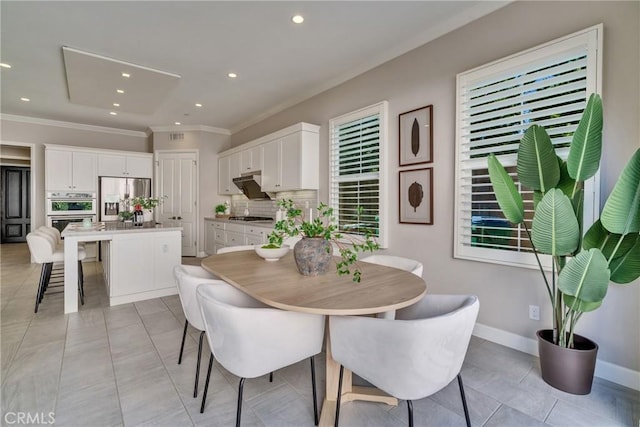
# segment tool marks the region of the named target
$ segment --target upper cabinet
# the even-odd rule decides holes
[[[144,178],[152,178],[153,168],[153,154],[134,155],[114,154],[99,154],[98,159],[98,176]]]
[[[51,149],[47,148],[45,154],[46,191],[72,191],[93,192],[97,191],[97,154],[89,152],[60,149]]]
[[[263,146],[258,146],[243,151],[240,153],[241,157],[241,163],[240,174],[254,171],[258,171],[262,170],[263,166]]]
[[[230,195],[242,194],[241,190],[232,182],[233,178],[240,176],[241,162],[241,153],[235,153],[225,156],[219,157],[218,172],[218,190],[219,194]]]
[[[237,147],[220,154],[219,161],[219,194],[241,194],[231,180],[245,172],[261,171],[262,191],[269,192],[274,192],[298,190],[311,190],[319,188],[319,126],[304,123],[300,123]]]
[[[319,142],[318,133],[301,130],[283,136],[264,144],[263,158],[264,164],[262,176],[262,190],[268,192],[319,189]]]

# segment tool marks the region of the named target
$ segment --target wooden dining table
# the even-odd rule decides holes
[[[213,255],[200,262],[203,268],[256,299],[270,306],[285,310],[326,315],[370,315],[394,310],[408,306],[420,300],[426,294],[426,285],[423,279],[403,270],[364,262],[357,263],[363,275],[360,283],[353,282],[350,275],[339,276],[333,268],[322,276],[303,276],[298,271],[291,251],[278,261],[266,261],[250,250]],[[333,426],[338,388],[339,364],[332,357],[328,326],[326,332],[326,390],[320,421],[320,426]],[[344,371],[341,401],[364,400],[397,405],[396,399],[375,388],[353,386],[351,372]]]

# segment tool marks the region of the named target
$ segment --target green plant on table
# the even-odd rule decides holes
[[[129,205],[132,206],[140,205],[142,209],[150,210],[158,206],[162,202],[163,198],[138,197],[133,198],[129,199]]]
[[[375,240],[372,232],[368,229],[359,229],[360,235],[356,238],[348,234],[343,234],[336,224],[336,220],[333,214],[333,209],[322,202],[317,209],[319,215],[311,219],[306,219],[302,210],[295,207],[292,200],[285,199],[278,202],[278,206],[285,210],[285,218],[275,224],[273,232],[268,235],[269,244],[262,248],[277,248],[281,247],[285,238],[294,237],[322,238],[336,245],[339,249],[341,260],[336,263],[338,275],[352,274],[353,281],[361,282],[361,271],[357,264],[358,252],[373,251],[379,249],[379,245]],[[358,215],[362,213],[362,208],[358,208]]]
[[[623,170],[605,204],[600,217],[582,237],[583,182],[597,173],[601,156],[603,117],[601,98],[595,94],[590,97],[579,124],[573,136],[566,162],[557,156],[549,136],[543,126],[533,125],[527,129],[519,145],[517,157],[517,174],[519,183],[534,191],[534,213],[530,231],[525,220],[522,195],[518,191],[512,178],[493,154],[488,159],[489,175],[501,210],[510,222],[522,225],[526,230],[553,308],[554,343],[562,347],[573,348],[574,329],[581,316],[600,307],[607,291],[610,280],[619,284],[630,283],[640,276],[640,149],[636,151]],[[550,279],[541,263],[539,254],[551,254],[552,260]]]
[[[119,219],[120,217],[122,221],[130,220],[133,218],[134,214],[133,212],[126,210],[124,211],[122,211],[118,213]]]
[[[215,212],[218,214],[224,214],[226,210],[227,206],[224,204],[219,204],[215,206]]]

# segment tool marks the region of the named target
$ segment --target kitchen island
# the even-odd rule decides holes
[[[173,274],[174,267],[181,263],[181,227],[171,227],[147,223],[142,227],[135,227],[132,223],[113,222],[93,223],[89,228],[77,223],[69,224],[62,233],[65,240],[64,273],[64,313],[78,312],[78,298],[77,285],[78,281],[77,256],[78,242],[95,241],[102,241],[102,259],[105,282],[111,305],[115,305],[176,294],[177,290]]]

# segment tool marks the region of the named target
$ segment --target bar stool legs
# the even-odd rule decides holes
[[[53,267],[53,263],[43,263],[42,265],[35,304],[34,313],[38,312],[39,305],[42,301],[50,283]],[[82,305],[84,305],[84,288],[83,269],[82,262],[78,260],[78,292]]]

